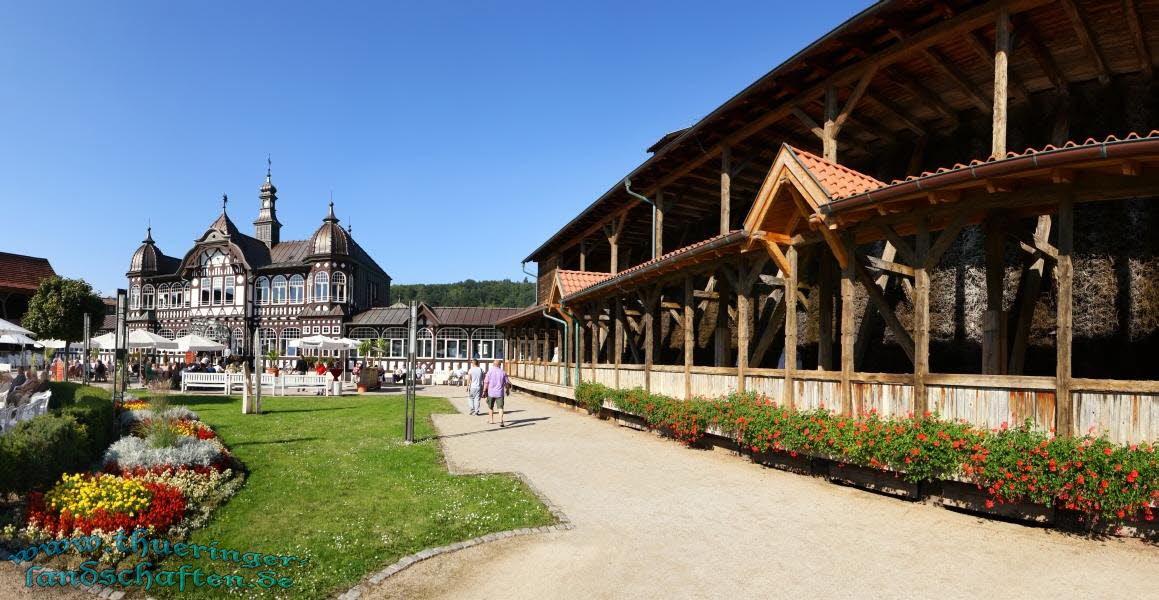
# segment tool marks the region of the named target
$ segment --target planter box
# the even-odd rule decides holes
[[[992,508],[987,508],[986,502],[991,497],[983,490],[979,490],[976,485],[952,481],[942,481],[939,494],[930,497],[934,504],[945,507],[963,510],[988,516],[995,516],[1020,521],[1041,524],[1053,524],[1057,518],[1055,508],[1046,506],[1024,502],[1007,503],[1001,504],[995,503]]]
[[[620,412],[613,417],[616,423],[621,426],[643,431],[650,431],[643,418]]]
[[[919,488],[918,484],[907,482],[895,473],[869,468],[835,462],[831,462],[828,471],[828,476],[831,481],[842,483],[876,492],[909,500],[916,500],[919,496]]]
[[[750,454],[752,460],[761,465],[801,475],[814,475],[813,459],[807,455],[798,453],[797,456],[791,456],[788,452],[774,451]]]
[[[379,369],[374,367],[364,367],[359,373],[359,377],[357,383],[358,389],[361,391],[379,389]]]

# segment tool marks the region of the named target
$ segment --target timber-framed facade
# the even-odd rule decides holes
[[[1159,39],[1159,1],[1011,0],[988,2],[879,2],[804,49],[693,126],[661,138],[649,159],[618,183],[526,258],[539,264],[538,305],[503,320],[515,381],[528,389],[568,396],[577,380],[689,398],[752,390],[799,409],[826,406],[847,414],[931,412],[989,427],[1026,422],[1066,435],[1096,431],[1118,442],[1159,440],[1159,369],[1149,357],[1159,350],[1159,245],[1155,241],[1159,188],[1159,105],[1153,71]]]

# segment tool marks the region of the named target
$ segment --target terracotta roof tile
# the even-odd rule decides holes
[[[10,253],[0,252],[0,287],[12,289],[35,291],[43,279],[54,276],[55,272],[47,259]]]
[[[798,161],[812,176],[831,199],[840,198],[875,189],[886,184],[869,176],[841,165],[826,160],[811,153],[789,146],[790,151],[794,154]]]
[[[562,295],[566,296],[598,283],[610,277],[611,273],[585,271],[563,270],[557,270],[557,274],[559,281]]]

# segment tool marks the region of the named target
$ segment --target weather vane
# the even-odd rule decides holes
[[[227,194],[223,194],[222,199],[223,212],[225,212],[227,207],[228,201],[228,196]]]

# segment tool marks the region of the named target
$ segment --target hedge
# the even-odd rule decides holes
[[[741,447],[755,453],[771,451],[812,454],[851,464],[896,472],[909,482],[956,478],[976,483],[989,494],[988,504],[1025,501],[1079,511],[1091,519],[1152,521],[1154,507],[1159,501],[1159,461],[1156,444],[1115,445],[1103,437],[1055,437],[1032,428],[1029,423],[987,431],[967,423],[941,420],[934,414],[884,418],[876,414],[857,417],[842,416],[825,409],[802,411],[775,405],[769,399],[755,394],[733,394],[717,400],[699,398],[687,401],[650,393],[641,389],[619,390],[586,381],[576,387],[576,401],[595,413],[606,399],[619,410],[641,416],[650,427],[668,430],[687,445],[698,441],[711,426],[731,435]]]
[[[0,493],[13,492],[19,493],[50,487],[64,473],[86,469],[98,462],[114,436],[114,407],[106,390],[75,384],[53,383],[50,405],[58,407],[50,413],[19,423],[16,427],[0,436]]]

